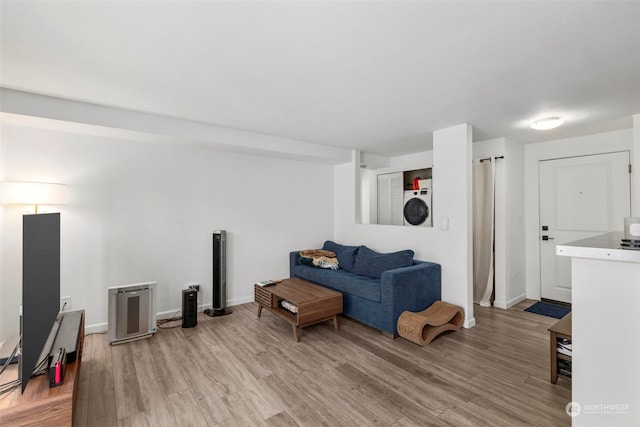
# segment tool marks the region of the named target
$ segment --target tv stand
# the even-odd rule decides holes
[[[79,339],[75,362],[67,364],[64,374],[64,382],[61,386],[50,388],[48,375],[41,375],[30,379],[22,395],[19,387],[9,394],[0,399],[0,409],[2,425],[9,425],[18,427],[23,426],[46,425],[47,427],[66,426],[73,426],[73,413],[77,387],[79,379],[84,337],[84,310],[81,310],[81,319],[78,333]]]

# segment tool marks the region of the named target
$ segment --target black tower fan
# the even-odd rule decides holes
[[[186,289],[182,291],[182,328],[189,328],[197,326],[197,291],[193,289]]]
[[[213,231],[213,290],[212,309],[205,310],[205,313],[210,316],[221,316],[231,314],[232,310],[226,308],[226,231],[222,230]]]

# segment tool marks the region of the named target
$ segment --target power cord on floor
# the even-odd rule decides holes
[[[21,379],[16,379],[0,385],[0,395],[8,393],[18,388],[21,384]],[[22,335],[20,335],[16,344],[10,356],[6,360],[4,364],[0,370],[0,375],[5,371],[7,367],[18,353],[20,352],[20,346],[22,338]],[[48,356],[45,356],[36,366],[33,371],[32,377],[36,376],[41,375],[48,372],[47,365],[48,360]]]
[[[8,358],[6,360],[4,364],[0,370],[0,375],[4,372],[7,367],[12,361],[18,352],[22,338],[22,334],[21,333],[14,348],[12,352]]]
[[[16,379],[0,385],[0,395],[11,392],[21,385],[20,379]],[[3,373],[14,358],[18,352],[20,344],[22,338],[21,334],[12,352],[5,362],[0,370],[0,375]]]
[[[170,318],[168,318],[157,320],[156,324],[159,329],[170,329],[180,327],[181,325],[182,316],[178,316],[182,309],[178,309]]]
[[[11,381],[4,384],[0,385],[0,396],[11,392],[17,388],[21,385],[21,381],[18,379]]]

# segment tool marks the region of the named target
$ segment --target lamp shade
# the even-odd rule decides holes
[[[15,204],[20,205],[62,205],[66,204],[66,185],[60,184],[33,182],[2,182],[2,204],[7,205]]]

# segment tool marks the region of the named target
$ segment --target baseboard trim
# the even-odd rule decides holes
[[[476,320],[475,318],[471,318],[464,321],[463,326],[464,328],[469,329],[475,326],[476,326]]]
[[[524,300],[527,299],[526,294],[522,294],[510,300],[505,303],[496,301],[494,301],[494,306],[498,308],[505,309],[511,308],[519,303]]]
[[[108,329],[108,322],[101,322],[99,323],[91,324],[85,326],[85,335],[99,333],[106,333]],[[159,320],[169,319],[181,315],[182,308],[178,309],[168,310],[156,313],[156,319]],[[254,301],[253,296],[235,299],[228,301],[227,305],[230,306],[238,305]],[[212,304],[198,304],[198,312],[201,312],[212,307]]]
[[[253,293],[252,295],[239,298],[232,299],[227,301],[228,306],[232,306],[253,302],[254,298]]]
[[[108,324],[107,322],[100,322],[102,323],[98,323],[87,325],[85,327],[85,335],[100,333],[105,333],[107,332]]]
[[[541,299],[540,292],[536,292],[532,293],[527,292],[526,295],[526,299],[532,299],[530,300],[540,301]]]

